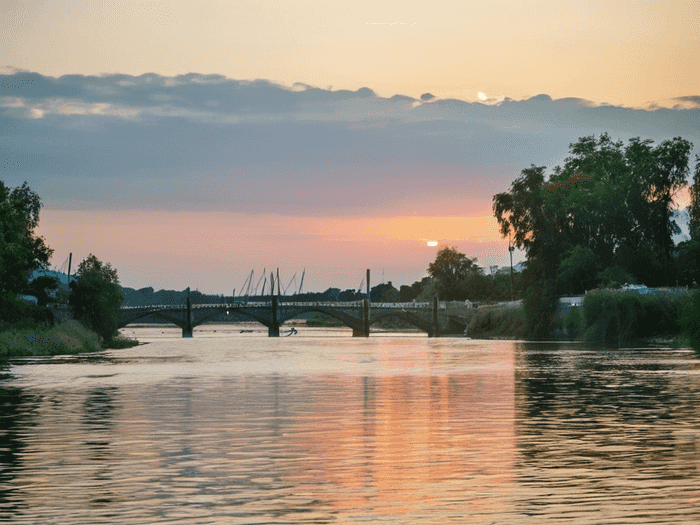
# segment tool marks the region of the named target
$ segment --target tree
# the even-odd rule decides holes
[[[566,226],[566,220],[560,225],[560,219],[552,213],[552,203],[545,199],[546,190],[544,175],[545,167],[532,166],[522,170],[521,175],[511,185],[511,191],[495,195],[493,199],[493,210],[500,227],[501,234],[505,237],[513,234],[513,245],[525,250],[528,263],[523,275],[525,287],[524,297],[526,320],[526,330],[530,336],[548,336],[555,318],[558,295],[555,284],[561,251],[568,248],[563,232]]]
[[[583,137],[571,146],[563,167],[555,167],[549,181],[545,182],[545,168],[532,165],[513,182],[509,191],[493,197],[493,210],[504,237],[512,233],[515,246],[526,250],[528,265],[523,277],[526,289],[525,304],[529,328],[533,331],[536,324],[543,331],[548,318],[553,318],[558,296],[563,293],[586,288],[597,270],[617,266],[635,280],[650,285],[668,284],[673,278],[672,235],[680,230],[672,218],[673,196],[686,185],[689,154],[693,145],[681,138],[665,141],[654,148],[652,140],[631,139],[626,147],[621,141],[613,141],[607,133],[598,137]],[[577,246],[590,251],[573,251]]]
[[[46,269],[53,250],[46,245],[44,239],[35,235],[34,231],[38,224],[41,201],[38,195],[30,189],[26,182],[21,187],[13,188],[6,187],[4,183],[0,180],[0,295],[9,294],[15,296],[21,293],[27,288],[28,281],[33,270]]]
[[[456,299],[459,294],[459,284],[466,279],[468,275],[480,272],[480,268],[476,264],[477,258],[469,258],[464,254],[457,251],[455,247],[446,247],[437,252],[435,261],[429,264],[428,271],[430,275],[436,282],[439,295],[442,300],[451,300]]]
[[[69,302],[75,318],[83,322],[106,341],[113,339],[117,334],[119,314],[119,309],[124,299],[124,295],[120,288],[116,269],[112,268],[110,263],[103,264],[96,256],[91,254],[79,264],[75,275],[77,279],[70,284],[71,292]]]
[[[690,203],[688,207],[688,211],[690,219],[689,224],[689,232],[692,240],[700,242],[700,156],[696,155],[695,158],[695,167],[693,179],[693,184],[689,187]]]

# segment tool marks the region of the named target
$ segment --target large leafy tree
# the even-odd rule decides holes
[[[686,185],[689,171],[689,155],[693,145],[682,138],[675,138],[654,146],[651,140],[631,139],[626,147],[621,141],[614,142],[606,133],[598,137],[583,137],[570,146],[570,154],[562,168],[556,168],[548,184],[544,197],[548,204],[548,214],[554,214],[563,227],[565,250],[581,245],[592,249],[601,268],[618,265],[639,281],[651,285],[669,284],[673,276],[671,252],[673,248],[672,235],[679,232],[678,226],[672,219],[673,197]],[[573,184],[566,183],[574,180],[580,181]]]
[[[551,213],[552,203],[546,199],[545,167],[533,165],[529,168],[523,169],[520,176],[511,185],[511,191],[498,194],[493,198],[493,209],[503,237],[512,235],[514,246],[525,250],[528,262],[523,277],[525,284],[525,310],[529,335],[534,336],[544,336],[548,334],[555,317],[558,296],[555,284],[560,252],[567,249],[563,231],[567,228],[566,220],[562,223],[559,217]]]
[[[533,166],[524,170],[512,184],[510,191],[493,196],[493,209],[503,236],[513,235],[514,245],[527,251],[528,267],[524,276],[526,283],[526,311],[531,332],[544,335],[554,317],[557,297],[566,292],[572,293],[593,287],[595,271],[618,266],[618,272],[651,286],[671,282],[673,270],[671,255],[673,234],[678,232],[678,226],[672,219],[673,196],[686,184],[689,154],[693,146],[681,137],[666,141],[654,147],[651,140],[631,139],[627,146],[603,133],[600,137],[583,137],[571,146],[563,167],[555,167],[549,180],[545,182],[545,168]]]
[[[108,341],[116,336],[118,327],[119,309],[124,299],[124,295],[119,286],[117,271],[110,263],[103,263],[95,256],[91,254],[79,264],[75,274],[76,280],[70,284],[71,292],[69,303],[76,319],[80,320],[102,337],[104,341]]]
[[[34,231],[38,224],[41,205],[41,199],[35,192],[30,189],[26,182],[20,187],[12,188],[5,186],[4,182],[0,180],[0,295],[4,296],[8,294],[15,296],[27,290],[28,284],[32,271],[48,267],[48,262],[53,252],[45,243],[44,239],[36,235]]]
[[[480,272],[480,268],[476,265],[477,258],[469,258],[464,254],[457,251],[455,247],[445,247],[438,251],[435,261],[429,264],[428,272],[436,283],[439,296],[444,300],[450,300],[457,299],[460,294],[459,289],[461,283],[470,275]]]

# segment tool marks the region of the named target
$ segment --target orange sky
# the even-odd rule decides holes
[[[356,287],[369,267],[374,281],[406,285],[423,276],[436,251],[425,243],[435,239],[454,246],[483,265],[508,265],[507,243],[500,239],[490,211],[492,195],[503,190],[529,163],[551,167],[562,162],[568,145],[581,135],[608,132],[620,139],[641,135],[660,140],[680,135],[700,145],[700,131],[691,111],[629,111],[624,108],[695,107],[700,103],[700,0],[578,0],[504,0],[478,3],[443,0],[429,4],[412,0],[337,2],[270,0],[265,2],[173,1],[10,0],[0,3],[0,73],[37,72],[28,85],[0,99],[0,119],[9,133],[2,176],[12,187],[27,180],[45,202],[39,231],[56,251],[51,265],[60,266],[72,251],[77,262],[91,252],[118,268],[124,286],[184,289],[186,285],[210,293],[227,293],[241,285],[249,271],[280,267],[284,280],[307,267],[308,290]],[[319,86],[302,96],[289,96],[275,84]],[[584,99],[574,102],[541,98],[520,104],[500,103],[506,96],[519,102],[539,94]],[[170,78],[191,73],[222,75],[215,77]],[[460,106],[449,98],[485,103]],[[154,77],[107,78],[103,75],[146,75]],[[271,83],[235,83],[247,79],[266,79]],[[62,75],[102,75],[52,79]],[[389,99],[398,93],[414,99]],[[375,92],[356,92],[365,85]]]
[[[52,263],[60,265],[72,250],[75,269],[78,262],[92,252],[117,268],[123,285],[137,288],[146,287],[183,289],[188,286],[209,293],[230,294],[233,288],[240,289],[250,269],[261,275],[265,263],[268,273],[279,267],[283,282],[288,282],[296,272],[298,282],[305,267],[305,290],[321,291],[329,287],[356,288],[364,276],[365,269],[370,266],[373,285],[390,279],[395,285],[408,284],[425,276],[428,264],[434,260],[437,248],[427,247],[427,240],[436,240],[455,246],[470,254],[478,250],[491,255],[487,261],[479,260],[480,264],[487,264],[494,260],[505,266],[509,262],[507,249],[499,239],[494,217],[399,217],[377,218],[315,217],[288,217],[270,214],[258,215],[217,212],[80,211],[61,211],[44,209],[37,232],[56,248]]]
[[[554,98],[579,97],[599,102],[637,106],[678,96],[695,95],[700,84],[700,30],[700,0],[661,1],[591,0],[564,2],[553,0],[502,0],[498,2],[467,2],[444,0],[427,4],[415,0],[332,2],[271,0],[255,3],[206,0],[93,2],[86,0],[24,1],[0,2],[0,32],[3,36],[0,63],[52,75],[114,73],[175,75],[191,72],[216,73],[239,79],[265,78],[289,84],[300,82],[324,88],[353,89],[368,85],[384,97],[399,93],[416,97],[428,91],[438,96],[476,100],[478,91],[494,97],[503,95],[518,99],[546,92]]]

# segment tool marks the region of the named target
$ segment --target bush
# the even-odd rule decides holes
[[[682,304],[679,319],[679,323],[682,329],[684,335],[690,345],[696,352],[700,353],[700,290],[696,290],[691,297],[685,299]]]
[[[652,337],[679,333],[678,317],[685,299],[680,296],[656,295],[641,295],[637,293],[611,290],[602,290],[593,292],[585,297],[583,305],[584,311],[584,338],[589,342],[600,344],[621,344]]]

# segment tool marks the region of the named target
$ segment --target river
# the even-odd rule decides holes
[[[242,334],[238,325],[197,327],[193,339],[182,339],[178,328],[129,327],[123,331],[149,344],[89,355],[15,360],[0,376],[0,520],[23,524],[406,523],[561,524],[700,523],[700,360],[691,351],[662,348],[611,350],[589,348],[581,343],[527,343],[427,337],[417,333],[374,333],[368,338],[351,338],[349,330],[300,328],[297,335],[270,339],[262,329]]]

